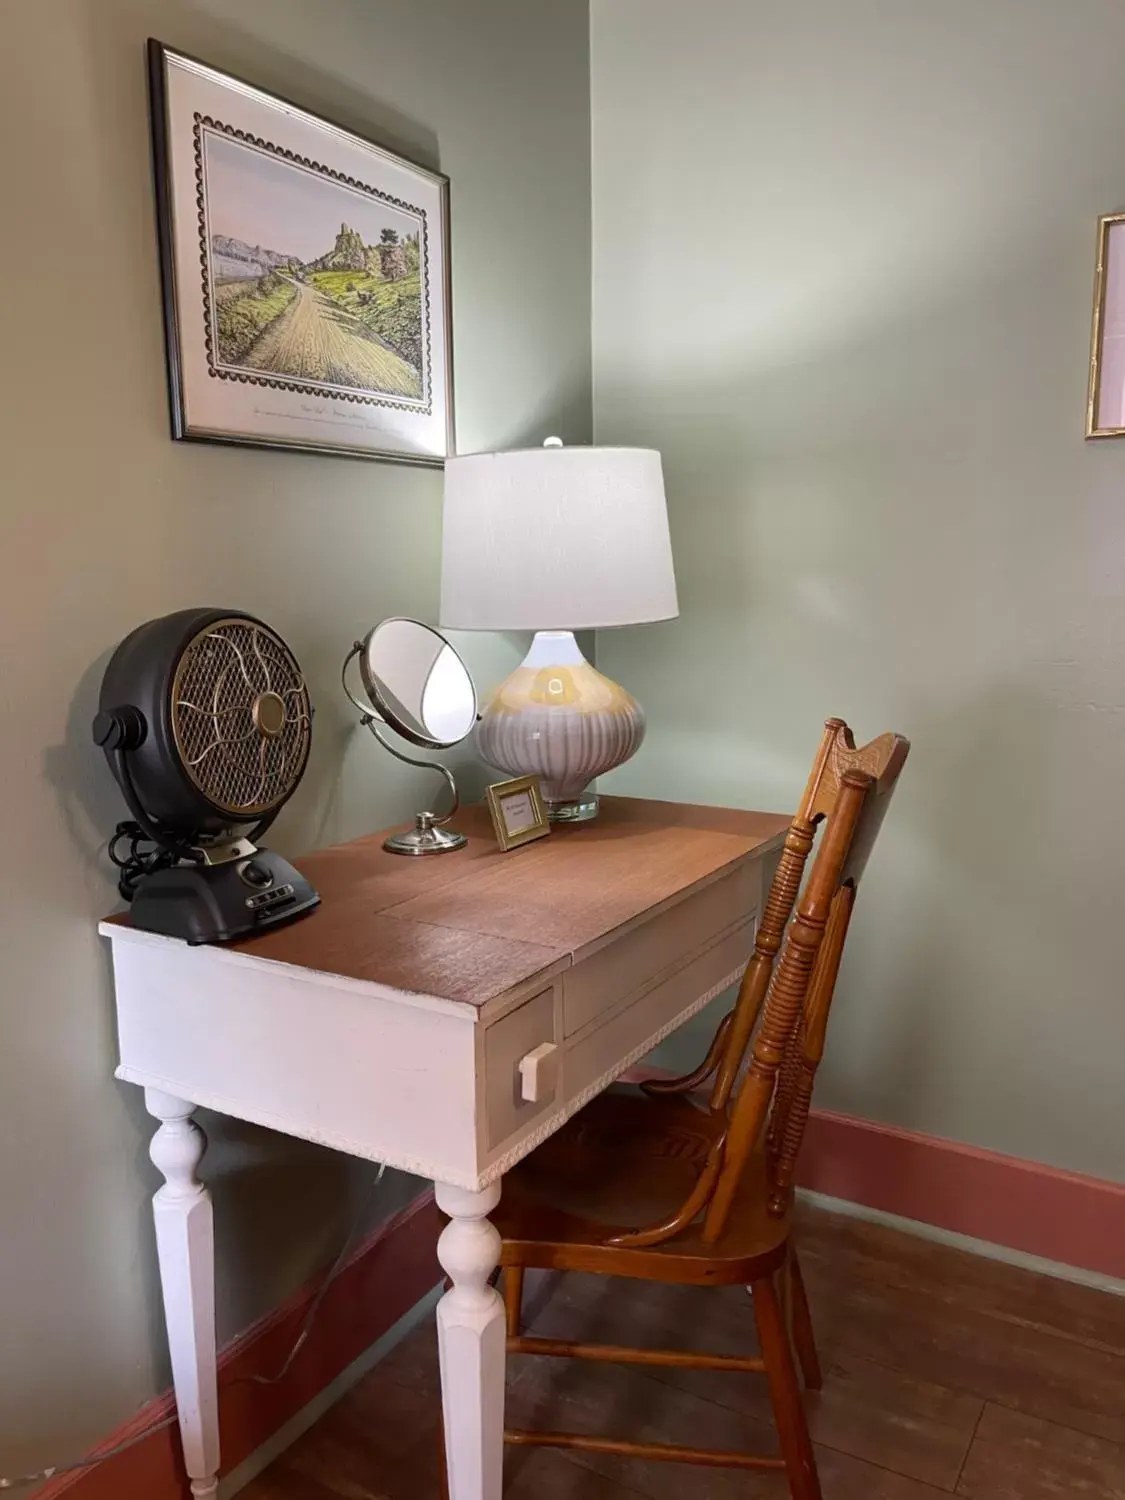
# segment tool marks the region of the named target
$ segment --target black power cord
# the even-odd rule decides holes
[[[119,871],[118,890],[126,902],[132,902],[139,886],[145,878],[159,871],[173,867],[185,859],[200,860],[199,849],[187,843],[171,843],[156,839],[135,821],[127,820],[119,823],[108,845],[109,858]],[[127,844],[127,852],[122,853],[122,846]]]

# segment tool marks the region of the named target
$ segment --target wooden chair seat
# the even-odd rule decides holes
[[[607,1270],[607,1242],[663,1222],[673,1216],[689,1196],[726,1127],[725,1117],[680,1094],[652,1099],[626,1086],[617,1086],[597,1097],[505,1178],[503,1196],[491,1218],[503,1240],[503,1265],[592,1272]],[[704,1244],[701,1225],[691,1225],[674,1239],[648,1246],[616,1245],[611,1250],[614,1273],[649,1280],[701,1285],[746,1285],[776,1271],[784,1259],[790,1216],[769,1211],[770,1180],[763,1150],[753,1152],[738,1185],[728,1220],[718,1240]]]

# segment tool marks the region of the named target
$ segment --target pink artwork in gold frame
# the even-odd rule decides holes
[[[1087,438],[1125,435],[1125,212],[1101,217],[1098,226],[1098,241],[1086,427]]]

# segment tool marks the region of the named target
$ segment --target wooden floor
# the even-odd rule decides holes
[[[934,1500],[950,1494],[984,1500],[1122,1500],[1125,1495],[1125,1300],[957,1252],[892,1230],[808,1209],[802,1211],[799,1241],[825,1372],[825,1390],[807,1400],[825,1500]],[[243,1500],[432,1500],[436,1493],[438,1383],[435,1338],[429,1325],[417,1330],[267,1471],[242,1492]],[[513,1424],[776,1451],[761,1376],[602,1367],[568,1361],[520,1358],[509,1361],[508,1420]],[[686,1290],[581,1276],[528,1275],[528,1305],[532,1328],[542,1334],[745,1353],[755,1344],[749,1298],[739,1291]],[[783,1477],[552,1451],[507,1449],[505,1500],[782,1500],[787,1492]]]

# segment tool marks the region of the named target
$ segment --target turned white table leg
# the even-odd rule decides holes
[[[161,1122],[150,1145],[151,1158],[166,1180],[152,1200],[167,1333],[185,1462],[195,1500],[216,1500],[220,1462],[217,1395],[213,1219],[211,1197],[196,1174],[207,1144],[204,1133],[192,1119],[194,1104],[151,1088],[145,1090],[146,1109]]]
[[[500,1261],[501,1237],[486,1217],[501,1198],[498,1182],[478,1192],[439,1183],[435,1185],[437,1206],[451,1218],[438,1240],[438,1260],[453,1283],[438,1304],[437,1312],[446,1451],[450,1500],[500,1500],[502,1487],[506,1330],[502,1300],[488,1279]]]

